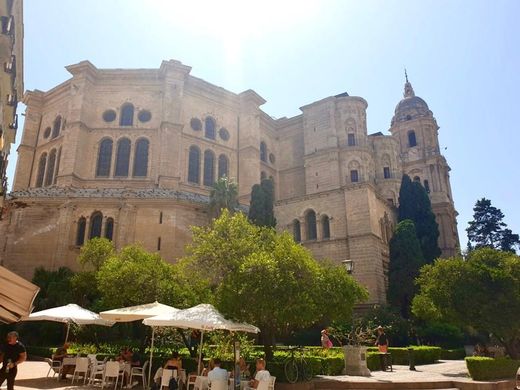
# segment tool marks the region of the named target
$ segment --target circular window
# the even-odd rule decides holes
[[[272,153],[269,154],[269,159],[270,163],[274,164],[276,160],[275,157],[276,156]]]
[[[110,109],[105,111],[102,116],[104,121],[107,122],[113,122],[116,118],[116,113],[114,110]]]
[[[50,136],[51,132],[51,127],[47,127],[44,132],[43,136],[44,138],[48,138]]]
[[[223,128],[222,127],[219,131],[219,135],[222,140],[227,141],[229,140],[230,136],[230,135],[227,129]]]
[[[196,118],[192,118],[190,122],[190,124],[191,128],[195,131],[200,131],[202,128],[202,123],[200,119]]]
[[[138,118],[140,122],[146,122],[150,121],[151,117],[151,112],[147,110],[141,110],[138,114]]]

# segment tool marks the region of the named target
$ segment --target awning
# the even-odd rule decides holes
[[[33,309],[33,302],[40,288],[0,265],[0,322],[7,323],[11,323],[19,321],[21,317],[25,317],[29,315]]]

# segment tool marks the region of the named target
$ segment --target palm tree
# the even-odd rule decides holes
[[[221,210],[223,209],[227,209],[231,212],[233,212],[237,209],[239,204],[237,199],[238,195],[238,189],[237,185],[234,181],[229,179],[225,175],[217,180],[212,189],[210,193],[210,209],[216,217],[220,216]]]

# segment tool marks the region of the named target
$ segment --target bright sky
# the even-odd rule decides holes
[[[516,116],[520,111],[520,1],[474,1],[427,1],[263,0],[209,1],[91,0],[87,1],[53,0],[26,0],[24,4],[25,44],[25,89],[50,89],[70,77],[64,66],[88,59],[99,68],[158,68],[163,59],[176,59],[192,67],[192,74],[234,92],[252,88],[268,101],[262,108],[274,117],[298,115],[300,106],[344,91],[365,98],[369,104],[367,117],[369,133],[380,131],[387,133],[394,108],[402,97],[405,65],[417,95],[425,99],[438,121],[441,147],[452,169],[451,180],[458,217],[461,244],[465,247],[467,222],[472,218],[472,208],[478,198],[487,197],[506,214],[505,220],[515,233],[520,233],[520,207],[518,202],[520,157],[520,127]],[[13,151],[8,172],[10,182],[13,178],[16,157]]]

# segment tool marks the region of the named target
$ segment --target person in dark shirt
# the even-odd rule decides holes
[[[14,384],[17,373],[17,366],[25,361],[27,357],[25,346],[20,342],[18,340],[18,333],[13,331],[7,334],[7,342],[0,346],[0,354],[3,364],[2,368],[0,370],[0,384],[4,382],[7,378],[7,390],[14,390]]]
[[[379,352],[381,371],[386,371],[387,367],[387,363],[388,345],[389,344],[387,335],[385,334],[384,329],[381,325],[377,329],[378,336],[377,337],[375,344],[378,348]]]

